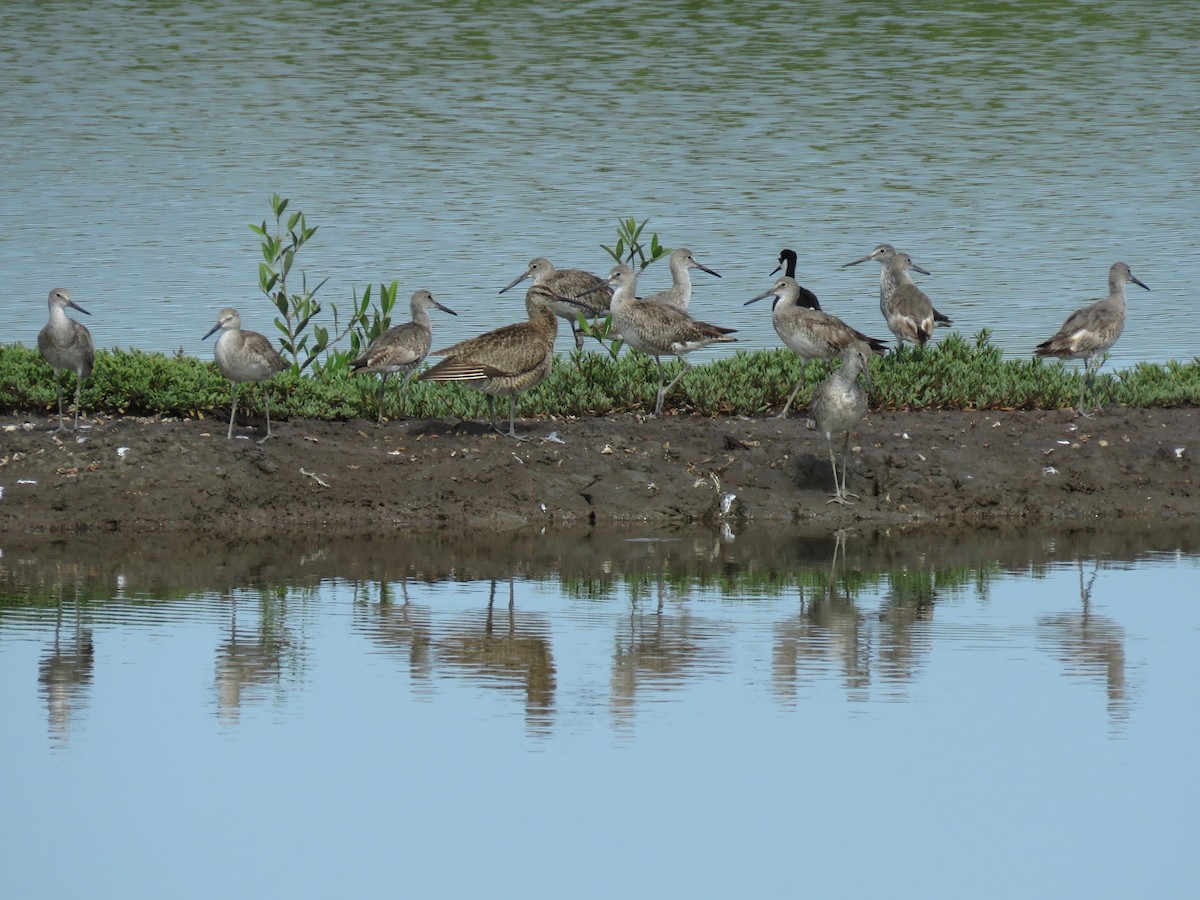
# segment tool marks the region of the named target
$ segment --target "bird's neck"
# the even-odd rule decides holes
[[[671,270],[673,285],[678,291],[689,292],[691,288],[690,269],[686,263],[680,263],[671,265]]]
[[[622,308],[636,299],[636,280],[623,281],[614,291],[610,304],[611,309],[617,309]]]

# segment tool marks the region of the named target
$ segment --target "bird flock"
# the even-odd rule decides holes
[[[502,294],[528,279],[525,321],[507,325],[433,352],[430,308],[457,315],[422,289],[411,295],[411,320],[383,332],[349,365],[353,374],[380,374],[378,420],[382,423],[384,392],[388,375],[402,372],[400,415],[405,414],[407,385],[428,355],[442,360],[419,374],[420,381],[456,381],[487,394],[492,429],[516,439],[515,396],[541,383],[552,370],[559,317],[569,321],[577,348],[583,345],[578,318],[612,316],[612,330],[633,350],[654,358],[659,376],[653,417],[661,416],[665,398],[692,367],[685,355],[712,344],[736,341],[734,330],[698,320],[689,313],[692,269],[721,277],[684,247],[670,253],[671,288],[641,298],[637,294],[638,272],[620,263],[604,278],[580,269],[556,269],[546,257],[533,258],[524,272],[498,291]],[[813,392],[808,412],[828,444],[836,493],[828,502],[846,504],[857,496],[846,491],[846,455],[850,433],[867,413],[870,387],[869,357],[886,352],[889,342],[871,337],[821,308],[817,296],[796,281],[797,253],[784,248],[772,276],[783,270],[773,287],[744,302],[748,305],[772,297],[772,323],[781,341],[801,359],[801,376],[778,417],[786,418],[804,380],[803,371],[808,361],[840,359],[841,363]],[[1107,296],[1073,312],[1055,335],[1035,347],[1035,356],[1084,361],[1078,413],[1088,415],[1083,402],[1100,358],[1114,345],[1124,329],[1127,312],[1125,285],[1132,283],[1149,290],[1122,261],[1109,267]],[[925,346],[939,326],[952,324],[913,280],[911,272],[930,275],[907,254],[883,242],[864,257],[845,264],[843,268],[874,260],[880,264],[880,311],[899,349],[906,343]],[[76,375],[73,430],[79,427],[81,386],[93,370],[94,348],[90,330],[66,314],[69,308],[88,315],[65,288],[54,288],[48,296],[49,319],[38,335],[38,350],[53,369],[59,409],[58,431],[65,430],[61,373],[68,370]],[[231,409],[227,438],[233,438],[239,384],[267,381],[288,366],[265,336],[242,328],[238,310],[226,306],[203,339],[220,332],[213,349],[216,365],[231,384]],[[503,432],[496,418],[495,397],[509,399],[509,427]],[[668,384],[661,359],[673,355],[684,365]],[[838,435],[843,437],[841,478],[834,448]],[[272,436],[268,392],[266,398],[266,440]]]

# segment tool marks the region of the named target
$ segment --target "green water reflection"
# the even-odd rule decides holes
[[[912,886],[920,896],[1176,895],[1193,870],[1186,848],[1198,800],[1190,751],[1200,734],[1190,701],[1200,666],[1194,582],[1200,533],[1176,524],[1129,529],[813,534],[783,528],[623,533],[586,531],[398,536],[275,535],[262,539],[6,536],[0,557],[0,717],[5,755],[0,844],[7,848],[6,887],[20,896],[96,895],[98,884],[120,885],[120,896],[155,896],[182,871],[192,873],[180,895],[209,897],[235,885],[268,896],[376,896],[403,885],[420,896],[647,895],[779,894],[796,887],[796,867],[822,896],[878,896]]]
[[[615,722],[632,717],[643,694],[729,673],[738,667],[731,659],[731,635],[748,624],[770,629],[770,691],[785,706],[795,706],[818,684],[835,680],[850,700],[902,699],[931,654],[939,606],[987,602],[994,586],[1015,578],[1042,579],[1066,566],[1078,568],[1078,602],[1073,610],[1042,614],[1037,620],[1038,642],[1070,672],[1103,684],[1113,722],[1128,716],[1123,628],[1090,608],[1091,589],[1103,568],[1133,567],[1167,549],[1185,557],[1197,552],[1200,535],[1173,527],[1142,526],[1123,530],[849,533],[820,536],[774,527],[740,533],[700,531],[624,534],[584,531],[390,537],[289,535],[241,541],[201,536],[130,541],[111,536],[32,539],[6,548],[0,563],[0,636],[31,633],[44,642],[37,681],[54,739],[66,740],[71,720],[86,707],[93,688],[97,629],[164,627],[213,634],[215,707],[222,722],[235,724],[245,703],[284,703],[291,692],[303,692],[319,658],[345,626],[404,667],[410,691],[432,696],[440,679],[459,679],[520,698],[531,733],[550,733],[555,725],[561,630],[609,629],[607,698],[603,704]],[[555,596],[549,608],[527,609],[517,598],[532,589]],[[349,619],[335,615],[341,597],[349,602]]]

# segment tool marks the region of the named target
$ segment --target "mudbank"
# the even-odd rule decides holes
[[[534,525],[639,522],[657,525],[703,521],[809,522],[825,530],[843,525],[1028,523],[1076,520],[1196,518],[1200,511],[1193,457],[1200,452],[1200,416],[1194,408],[1158,410],[1108,410],[1089,420],[1064,411],[870,413],[852,437],[847,488],[861,498],[849,507],[826,503],[833,491],[827,443],[800,415],[791,419],[677,416],[647,421],[632,415],[519,422],[525,442],[498,435],[480,423],[446,420],[375,423],[295,420],[276,423],[274,438],[258,445],[259,431],[242,427],[227,441],[223,421],[95,418],[78,433],[54,433],[49,418],[8,417],[0,421],[0,529],[5,532],[152,531],[193,530],[245,533],[278,529],[511,529]]]

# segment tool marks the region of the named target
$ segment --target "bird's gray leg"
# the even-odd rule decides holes
[[[237,391],[237,382],[231,380],[231,413],[227,435],[227,439],[232,439],[232,435],[236,413]]]

